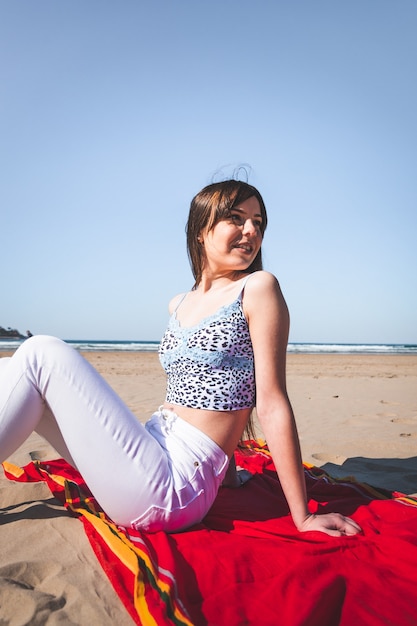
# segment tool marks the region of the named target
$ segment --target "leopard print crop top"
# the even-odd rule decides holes
[[[242,307],[242,296],[246,280],[235,302],[222,307],[214,314],[203,319],[198,325],[182,328],[176,316],[177,307],[171,316],[165,333],[159,346],[159,357],[167,376],[167,388],[166,401],[173,404],[199,409],[226,411],[255,407],[255,383],[253,350],[247,322]]]

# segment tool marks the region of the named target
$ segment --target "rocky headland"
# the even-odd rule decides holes
[[[17,329],[8,328],[6,329],[0,326],[0,339],[6,338],[13,339],[22,339],[26,337],[20,333]]]

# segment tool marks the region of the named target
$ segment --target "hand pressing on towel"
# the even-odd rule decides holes
[[[360,527],[355,521],[338,513],[330,513],[318,515],[312,514],[308,515],[300,525],[298,525],[298,529],[300,532],[313,531],[320,531],[332,536],[338,537],[343,536],[352,536],[360,533],[362,529]]]

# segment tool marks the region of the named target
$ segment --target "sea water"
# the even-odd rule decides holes
[[[417,344],[372,344],[362,343],[358,344],[352,343],[321,343],[307,342],[305,343],[289,343],[288,348],[288,353],[321,354],[417,354]],[[74,348],[80,351],[107,352],[111,351],[132,352],[157,352],[159,345],[159,341],[150,341],[134,340],[130,341],[106,340],[66,340],[66,342]],[[8,339],[0,339],[0,351],[8,351],[16,349],[24,340]]]

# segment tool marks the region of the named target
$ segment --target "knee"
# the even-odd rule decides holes
[[[20,351],[28,355],[42,356],[41,355],[54,353],[58,350],[65,349],[70,349],[66,343],[57,337],[46,335],[34,335],[23,342],[18,351]]]
[[[52,347],[59,346],[63,344],[66,345],[62,340],[54,336],[46,335],[35,335],[27,339],[26,339],[22,345],[22,347],[26,347],[30,349],[37,348],[52,346]]]

